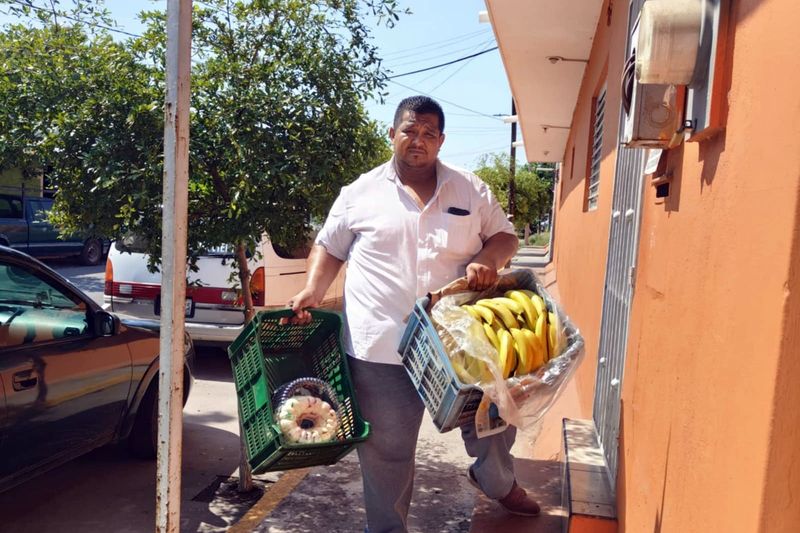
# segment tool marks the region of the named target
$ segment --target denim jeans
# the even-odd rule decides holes
[[[407,529],[407,517],[413,490],[416,444],[425,408],[403,366],[362,361],[351,357],[349,363],[361,415],[371,424],[371,436],[357,448],[363,479],[365,504],[369,533],[405,533]],[[480,439],[476,438],[474,425],[462,427],[462,435],[468,455],[476,459],[470,469],[482,490],[489,498],[500,499],[509,493],[515,480],[510,450],[516,437],[516,428],[510,426],[505,432]]]

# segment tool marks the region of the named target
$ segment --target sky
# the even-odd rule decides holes
[[[499,115],[510,115],[511,95],[499,52],[495,50],[445,67],[417,74],[402,76],[388,83],[388,95],[384,104],[374,100],[367,102],[367,109],[371,117],[387,126],[391,124],[396,106],[402,98],[416,94],[427,94],[437,99],[442,106],[446,116],[445,141],[440,154],[442,160],[474,171],[481,155],[491,153],[508,153],[510,146],[510,125],[503,123]],[[483,0],[398,0],[399,7],[410,9],[411,14],[403,14],[392,29],[374,25],[373,39],[391,76],[438,65],[497,46],[490,25],[479,23],[477,14],[486,8]],[[121,30],[138,34],[144,29],[135,16],[142,10],[166,7],[166,1],[136,0],[106,0],[106,5]],[[525,162],[524,148],[516,150],[518,161]],[[8,21],[10,17],[0,15],[0,24]],[[43,0],[32,0],[44,6],[48,3]]]

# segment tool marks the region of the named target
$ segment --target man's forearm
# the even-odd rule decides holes
[[[500,269],[504,267],[517,251],[519,244],[519,240],[517,236],[509,233],[502,232],[494,235],[485,242],[482,250],[473,258],[472,262],[490,265],[496,269]]]
[[[336,277],[343,262],[331,254],[321,245],[315,244],[310,255],[310,264],[306,288],[310,289],[321,299]]]

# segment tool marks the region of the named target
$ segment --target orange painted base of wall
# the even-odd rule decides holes
[[[618,525],[615,520],[603,519],[595,517],[583,516],[570,516],[568,533],[618,533]]]

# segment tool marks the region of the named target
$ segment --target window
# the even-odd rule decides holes
[[[48,220],[49,212],[52,207],[52,200],[31,200],[29,203],[32,218],[31,219],[33,223],[49,224],[49,218]]]
[[[599,181],[600,163],[602,158],[604,114],[605,110],[606,90],[605,85],[594,100],[594,108],[592,116],[592,136],[589,155],[589,174],[587,182],[586,203],[586,210],[593,210],[597,208],[599,185]]]
[[[5,196],[0,196],[0,218],[22,218],[22,201],[16,198]]]
[[[20,266],[0,262],[0,349],[10,347],[85,335],[89,332],[86,303],[42,279],[32,272]]]

